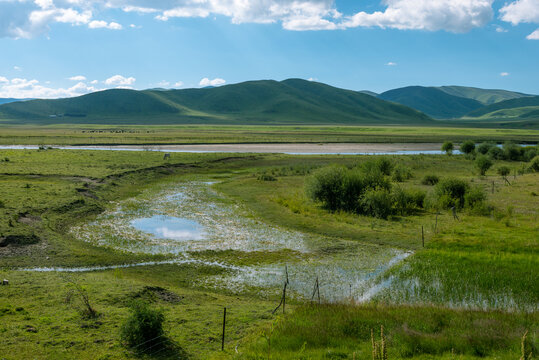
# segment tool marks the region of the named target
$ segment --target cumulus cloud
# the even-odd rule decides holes
[[[512,23],[513,25],[517,25],[521,23],[539,23],[539,0],[518,0],[505,5],[505,6],[500,9],[500,18],[504,21]]]
[[[370,27],[391,28],[403,30],[409,30],[413,29],[433,31],[444,30],[457,33],[467,32],[476,27],[481,27],[487,24],[493,17],[492,0],[438,0],[434,1],[428,0],[385,0],[384,4],[388,7],[383,11],[377,11],[372,13],[360,12],[350,17],[343,23],[343,27]]]
[[[223,85],[227,82],[225,80],[220,78],[216,78],[211,80],[208,78],[204,78],[200,80],[199,85],[203,87],[210,86],[218,86]]]
[[[129,86],[133,84],[137,80],[133,77],[129,77],[127,78],[123,76],[119,75],[115,75],[105,80],[104,83],[109,86]]]
[[[51,98],[70,97],[77,96],[100,90],[92,86],[89,86],[83,82],[79,82],[73,86],[68,88],[54,88],[42,85],[35,79],[29,80],[22,78],[14,78],[10,80],[4,77],[0,77],[0,98]]]
[[[122,29],[122,24],[94,19],[96,13],[118,9],[125,12],[134,12],[150,15],[161,21],[167,21],[173,18],[206,18],[218,15],[228,17],[233,24],[250,23],[268,24],[280,22],[284,29],[297,31],[316,30],[334,30],[355,27],[373,27],[403,29],[417,29],[433,31],[442,30],[454,32],[465,32],[484,25],[493,17],[492,0],[381,0],[385,10],[368,13],[363,11],[353,14],[344,15],[337,9],[336,0],[135,0],[35,0],[0,0],[0,37],[4,36],[17,38],[34,36],[47,31],[49,24],[57,22],[69,23],[75,25],[86,25],[91,28]],[[518,0],[504,7],[504,18],[520,21],[514,13],[520,13],[521,8],[536,4],[538,0]]]
[[[115,22],[111,22],[109,23],[105,21],[99,20],[94,20],[88,23],[88,27],[91,29],[97,29],[102,28],[114,30],[121,30],[123,27],[119,24]]]
[[[496,28],[496,32],[501,33],[505,33],[509,31],[504,28],[500,26],[497,26]]]
[[[500,76],[505,77],[509,76],[510,74],[507,72],[502,72],[501,71]]]
[[[539,40],[539,28],[537,29],[526,37],[529,40]]]
[[[174,85],[174,87],[181,87],[185,84],[181,81],[177,81]]]
[[[73,76],[69,78],[69,80],[74,81],[85,81],[86,79],[86,77],[81,75],[76,75],[78,76]]]
[[[395,66],[398,64],[394,62],[389,61],[391,62],[389,62],[384,65],[389,66]]]

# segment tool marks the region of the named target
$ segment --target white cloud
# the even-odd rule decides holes
[[[224,79],[218,78],[211,80],[208,78],[204,78],[200,80],[199,85],[203,87],[210,86],[218,86],[223,85],[227,82]]]
[[[107,23],[106,21],[98,20],[93,20],[87,25],[91,29],[95,29],[104,28],[114,30],[120,30],[123,28],[122,25],[118,24],[119,23],[113,22]]]
[[[177,81],[174,85],[174,87],[181,87],[185,84],[181,81]]]
[[[490,21],[493,15],[492,4],[494,0],[380,0],[386,9],[369,13],[362,11],[346,16],[339,12],[335,0],[84,0],[0,0],[0,37],[29,38],[47,32],[50,24],[57,23],[66,23],[74,25],[85,25],[93,29],[102,28],[118,30],[123,28],[119,23],[95,19],[94,15],[113,10],[150,14],[159,20],[166,21],[172,18],[214,18],[218,16],[229,17],[234,24],[249,23],[280,23],[284,29],[300,31],[311,30],[334,30],[355,27],[373,27],[403,29],[416,29],[432,31],[443,30],[454,32],[465,32],[477,27],[483,26]],[[519,0],[502,7],[504,20],[513,22],[530,21],[537,17],[537,0]],[[129,27],[138,27],[132,23]]]
[[[12,68],[16,71],[22,71],[22,68],[18,66],[15,66]]]
[[[389,62],[384,65],[389,66],[395,66],[398,64],[394,62],[389,61],[391,62]]]
[[[158,87],[167,87],[171,84],[169,83],[171,82],[164,80],[162,81],[161,81],[158,83],[157,84]]]
[[[120,75],[115,75],[105,80],[104,83],[109,86],[128,86],[133,84],[137,80],[133,77],[129,77],[127,78]]]
[[[99,81],[97,80],[93,80],[89,83],[92,84],[98,84]]]
[[[9,83],[9,81],[6,77],[0,76],[0,84],[7,83]]]
[[[69,78],[69,80],[74,81],[85,81],[86,79],[86,77],[81,75],[76,75],[78,76],[73,76]]]
[[[343,27],[370,27],[391,28],[403,30],[409,30],[413,29],[433,31],[444,30],[457,33],[467,32],[476,27],[481,27],[487,24],[493,17],[492,0],[438,0],[434,1],[428,0],[385,0],[384,4],[388,7],[382,12],[378,11],[372,13],[360,12],[350,17],[343,23]]]
[[[504,21],[512,23],[513,25],[517,25],[521,23],[539,23],[539,0],[517,0],[505,5],[505,6],[500,9],[500,18]]]
[[[312,81],[316,81],[319,79],[312,77],[311,77],[307,79],[309,81],[314,82]]]
[[[539,40],[539,28],[537,29],[526,37],[529,40]]]
[[[9,80],[5,78],[0,78],[0,80],[6,80],[4,81],[0,81],[0,98],[53,98],[77,96],[100,90],[81,82],[79,82],[73,86],[68,88],[53,88],[41,85],[38,80],[33,79],[29,80],[21,78],[16,78]]]
[[[507,72],[502,72],[501,71],[500,76],[505,77],[509,76],[510,74]]]
[[[496,28],[496,32],[501,33],[505,33],[509,31],[504,28],[500,26],[497,26]]]

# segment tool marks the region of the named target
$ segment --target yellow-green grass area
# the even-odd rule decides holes
[[[227,306],[227,325],[225,349],[232,354],[238,341],[250,334],[257,325],[269,321],[274,304],[253,297],[237,296],[197,290],[190,287],[191,282],[208,274],[216,273],[220,269],[204,266],[159,265],[155,266],[75,274],[55,273],[37,273],[0,270],[0,276],[10,279],[10,285],[0,287],[0,358],[5,359],[166,359],[175,358],[206,359],[221,351],[221,342],[223,307]],[[149,301],[151,306],[163,310],[165,317],[164,328],[166,336],[159,339],[153,349],[147,349],[147,355],[140,355],[122,345],[120,327],[129,314],[128,305],[135,300]],[[97,318],[89,318],[83,313],[84,308],[79,295],[73,292],[75,282],[87,292],[90,304],[97,313]],[[164,351],[158,344],[168,339],[179,345],[175,351]]]
[[[0,236],[19,235],[20,242],[0,248],[0,278],[10,279],[10,286],[0,286],[0,356],[9,359],[34,358],[53,359],[99,359],[134,358],[134,354],[120,344],[119,330],[128,313],[127,305],[131,299],[143,296],[165,311],[165,329],[169,337],[193,359],[224,358],[267,359],[269,326],[276,321],[272,335],[272,359],[303,359],[354,358],[368,358],[370,351],[370,330],[385,326],[390,358],[444,359],[475,358],[506,359],[520,357],[520,337],[529,329],[529,346],[537,348],[537,316],[538,290],[534,275],[538,273],[537,250],[538,174],[527,174],[509,178],[511,186],[496,174],[495,168],[503,164],[518,170],[522,164],[514,162],[497,162],[485,177],[479,177],[472,161],[460,156],[391,156],[392,161],[410,168],[415,177],[397,186],[421,188],[430,192],[433,188],[420,183],[425,174],[460,177],[485,188],[494,209],[489,217],[460,212],[458,222],[445,210],[438,216],[429,212],[383,220],[343,213],[330,213],[305,197],[303,186],[312,169],[334,163],[353,166],[368,160],[367,156],[304,156],[216,154],[174,154],[169,162],[149,152],[65,151],[0,151],[0,160],[8,156],[10,161],[0,163],[11,167],[0,176]],[[338,304],[318,306],[287,306],[287,315],[279,320],[270,314],[279,299],[268,299],[253,292],[243,293],[200,287],[200,280],[224,272],[223,268],[209,265],[157,265],[80,273],[38,272],[18,271],[13,268],[109,265],[163,259],[167,256],[137,255],[91,245],[70,235],[69,229],[74,225],[91,220],[120,200],[137,196],[143,189],[176,179],[178,175],[220,181],[214,188],[233,202],[241,202],[260,221],[302,231],[329,236],[327,251],[331,251],[331,237],[412,250],[416,253],[388,274],[396,285],[410,281],[418,282],[417,295],[400,291],[395,298],[388,298],[382,293],[367,304]],[[463,301],[472,292],[492,300],[509,293],[517,305],[508,310],[492,310],[496,304],[487,301],[486,310],[463,310]],[[250,265],[265,255],[226,251],[201,254],[204,259]],[[84,287],[100,316],[90,321],[81,314],[78,296],[69,296],[71,280]],[[228,310],[226,352],[220,352],[219,336],[224,305]],[[260,181],[257,176],[262,173],[273,174],[278,181]],[[425,232],[426,248],[421,247],[421,225]],[[442,285],[432,292],[432,279]]]
[[[187,125],[91,125],[63,124],[36,126],[32,125],[0,125],[0,145],[52,145],[149,144],[203,144],[226,143],[373,143],[403,142],[410,143],[454,141],[458,142],[466,140],[503,142],[504,141],[528,142],[535,143],[539,141],[539,130],[473,128],[461,127],[456,123],[455,128],[442,123],[440,127],[388,126],[249,126]]]
[[[441,178],[454,177],[466,179],[473,186],[482,186],[487,194],[487,201],[493,209],[488,216],[461,211],[456,220],[450,211],[433,212],[384,220],[344,213],[330,213],[308,199],[304,191],[305,176],[278,176],[288,172],[278,162],[259,172],[274,175],[278,181],[260,181],[255,175],[232,179],[217,185],[218,189],[247,204],[263,219],[303,231],[414,250],[415,254],[379,278],[374,284],[382,286],[382,290],[371,299],[374,304],[363,307],[334,305],[312,311],[307,308],[292,315],[275,328],[274,358],[292,359],[299,358],[351,358],[354,351],[363,359],[370,350],[370,340],[365,335],[368,329],[384,324],[393,347],[390,358],[408,358],[411,352],[420,358],[471,358],[475,356],[489,356],[494,359],[518,358],[519,338],[535,322],[539,300],[537,277],[539,270],[539,199],[539,174],[526,174],[508,178],[510,186],[496,172],[497,167],[507,164],[513,171],[523,166],[515,162],[498,162],[483,177],[479,176],[473,162],[461,156],[417,156],[391,157],[394,161],[412,169],[414,178],[396,186],[420,188],[431,193],[432,187],[420,184],[424,175],[435,174]],[[434,313],[451,313],[447,324],[437,329],[423,325],[413,325],[407,316],[428,317]],[[252,339],[252,350],[245,358],[261,358],[267,355],[267,344],[265,339]],[[489,347],[484,353],[469,343],[465,352],[460,344],[473,338],[472,334],[477,334],[478,346]],[[351,161],[364,162],[368,157],[341,158],[331,161],[349,166]],[[509,341],[512,350],[496,350],[496,345],[487,345],[482,341],[501,344],[502,339]],[[515,330],[497,316],[505,316],[508,321],[526,320]],[[349,322],[357,322],[363,330],[360,341]],[[422,248],[421,226],[425,235],[425,248]],[[300,331],[300,327],[308,328],[312,337]],[[489,309],[509,310],[510,315]],[[536,347],[537,337],[534,333],[532,341]],[[302,166],[310,164],[307,156]],[[512,335],[503,332],[511,327]],[[461,309],[452,313],[448,308]],[[414,307],[401,307],[407,303]]]
[[[261,328],[260,332],[247,338],[240,354],[227,358],[244,359],[372,359],[372,332],[375,342],[380,343],[382,325],[388,359],[517,359],[521,356],[522,338],[527,331],[525,350],[527,355],[537,352],[538,314],[512,314],[500,312],[487,312],[467,310],[454,310],[431,306],[414,307],[404,306],[341,304],[325,304],[323,305],[305,305],[295,309],[293,313],[282,316]]]

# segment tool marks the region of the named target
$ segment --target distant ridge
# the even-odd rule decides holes
[[[148,90],[140,91],[120,89],[108,90],[73,98],[9,103],[0,106],[0,118],[18,122],[49,123],[103,123],[170,124],[195,123],[224,124],[366,124],[377,125],[396,124],[423,125],[434,124],[433,120],[426,115],[409,107],[389,102],[355,91],[336,88],[325,84],[298,79],[290,79],[279,82],[271,80],[252,81],[210,88],[171,90]]]
[[[451,95],[437,88],[432,87],[410,86],[384,92],[377,97],[381,99],[391,101],[417,109],[434,118],[445,119],[458,118],[472,111],[485,106],[477,100]]]
[[[505,90],[493,89],[484,89],[472,87],[456,86],[442,86],[437,88],[445,92],[450,95],[472,99],[480,102],[485,105],[488,105],[502,101],[529,96],[534,96],[527,94]]]
[[[529,97],[523,97],[504,101],[489,105],[466,114],[466,117],[472,117],[509,118],[513,117],[524,118],[539,118],[539,96],[533,96]]]
[[[0,105],[15,102],[20,101],[24,101],[33,100],[31,99],[25,99],[7,98],[0,98]]]

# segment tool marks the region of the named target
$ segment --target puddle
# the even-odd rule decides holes
[[[157,238],[174,240],[178,241],[201,240],[206,238],[206,234],[200,224],[195,221],[174,217],[161,215],[157,215],[152,217],[132,220],[129,224],[136,229],[153,235]]]

